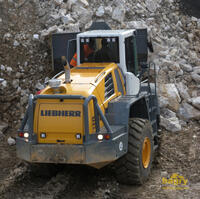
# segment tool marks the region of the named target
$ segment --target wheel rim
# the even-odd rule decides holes
[[[151,154],[151,143],[149,138],[147,137],[146,136],[143,143],[142,156],[142,160],[143,166],[144,168],[148,168],[150,162]]]

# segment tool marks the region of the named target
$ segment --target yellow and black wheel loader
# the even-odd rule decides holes
[[[111,163],[115,164],[117,177],[120,182],[128,184],[142,184],[148,178],[152,164],[154,153],[158,145],[159,110],[156,89],[156,81],[150,84],[149,77],[149,72],[150,66],[155,67],[154,63],[149,64],[147,61],[148,51],[147,29],[111,30],[106,24],[100,23],[94,23],[89,31],[78,33],[65,33],[52,35],[52,47],[53,69],[59,73],[49,81],[47,86],[35,96],[31,94],[28,103],[28,108],[26,112],[17,136],[17,156],[22,159],[31,163],[82,164],[91,166],[99,169]]]

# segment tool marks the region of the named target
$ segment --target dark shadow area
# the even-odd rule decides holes
[[[184,13],[189,15],[192,16],[199,18],[200,18],[200,1],[198,0],[180,0],[180,7],[181,9]]]

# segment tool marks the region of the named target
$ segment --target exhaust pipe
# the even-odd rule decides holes
[[[65,83],[70,83],[71,82],[70,75],[70,68],[69,63],[65,56],[62,56],[61,59],[64,69],[65,73]]]

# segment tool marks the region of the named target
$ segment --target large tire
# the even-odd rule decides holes
[[[150,122],[147,120],[142,119],[138,118],[131,118],[129,121],[129,129],[128,146],[128,150],[127,154],[118,160],[117,159],[116,166],[116,172],[117,178],[120,183],[127,184],[143,184],[148,178],[150,174],[150,170],[152,165],[154,151],[153,150],[153,141],[152,128]]]

